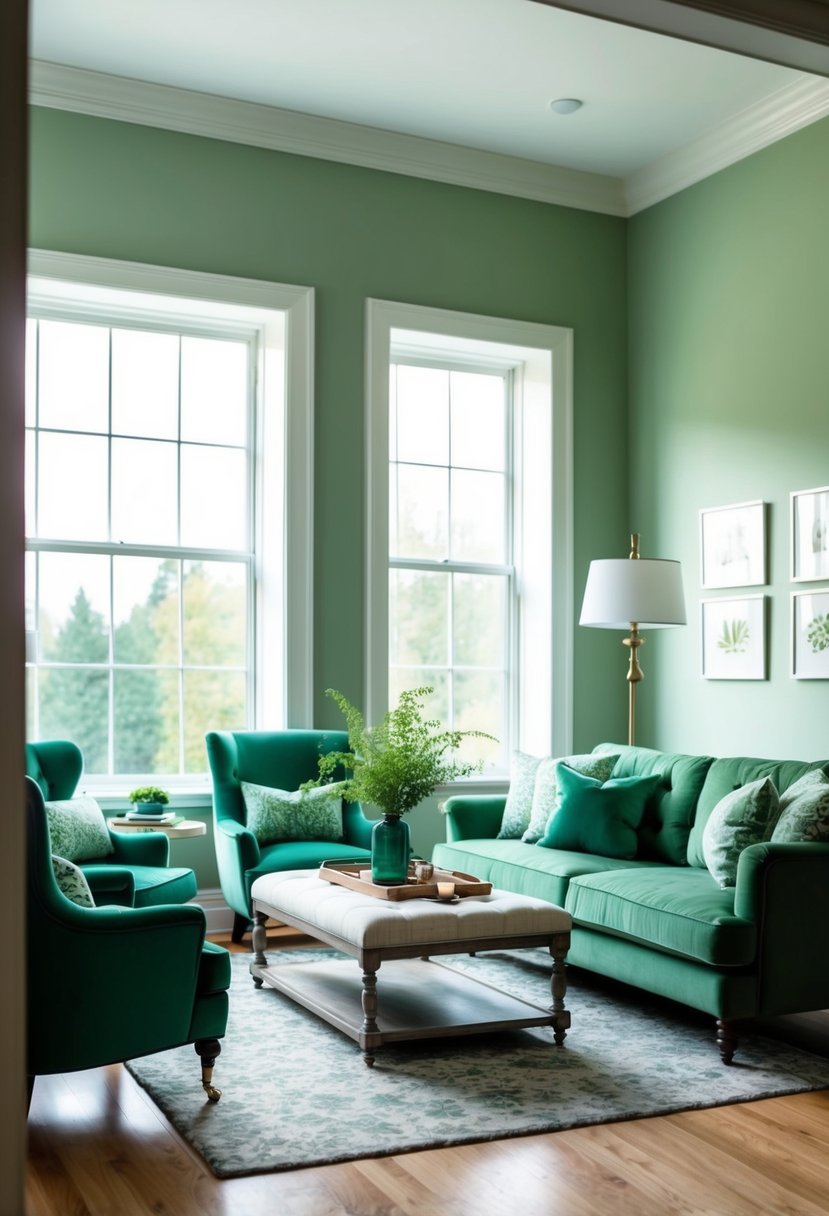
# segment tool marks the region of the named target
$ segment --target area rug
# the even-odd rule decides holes
[[[199,1081],[199,1062],[191,1045],[131,1062],[127,1068],[218,1177],[240,1176],[656,1115],[829,1087],[829,1060],[772,1039],[745,1035],[732,1067],[722,1066],[714,1040],[713,1020],[667,1002],[652,1001],[635,990],[603,982],[585,972],[570,971],[567,1002],[573,1024],[563,1049],[555,1049],[549,1027],[462,1038],[447,1038],[392,1045],[379,1049],[374,1069],[366,1068],[356,1042],[272,989],[253,987],[246,955],[234,953],[229,1024],[213,1080],[224,1092],[219,1104],[206,1103]],[[542,949],[447,959],[451,966],[541,1006],[549,1005],[550,958]],[[333,957],[330,950],[269,951],[271,966]],[[377,978],[382,1002],[382,966]]]

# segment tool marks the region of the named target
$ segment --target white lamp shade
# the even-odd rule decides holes
[[[681,567],[678,561],[654,559],[629,558],[593,560],[589,568],[579,623],[584,626],[626,630],[633,624],[649,628],[686,624]]]

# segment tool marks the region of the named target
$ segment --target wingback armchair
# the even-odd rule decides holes
[[[85,874],[97,905],[115,904],[140,907],[186,902],[196,897],[197,885],[193,869],[169,866],[170,840],[161,832],[127,834],[108,831],[110,847],[107,855],[93,858],[73,857]],[[25,751],[25,774],[36,782],[46,802],[66,802],[74,797],[83,772],[84,764],[81,749],[69,739],[27,743]]]
[[[244,782],[286,792],[296,791],[302,783],[318,776],[318,759],[323,752],[348,750],[348,737],[344,731],[286,730],[274,731],[209,732],[205,739],[213,786],[214,838],[221,890],[234,915],[233,941],[240,942],[252,916],[251,885],[262,874],[292,869],[317,868],[325,859],[369,860],[373,821],[367,819],[358,803],[342,803],[342,839],[284,839],[262,844],[248,825],[248,813],[242,787]]]
[[[65,895],[55,879],[47,814],[39,785],[26,778],[28,834],[27,981],[27,1068],[30,1098],[36,1075],[87,1069],[193,1043],[202,1063],[202,1083],[210,1101],[217,1101],[221,1093],[212,1084],[213,1067],[227,1026],[231,960],[225,948],[205,941],[205,913],[198,905],[174,905],[139,908],[82,906]]]

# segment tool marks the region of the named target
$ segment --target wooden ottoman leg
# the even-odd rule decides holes
[[[564,1003],[566,992],[566,958],[570,944],[570,934],[556,934],[550,946],[550,953],[552,957],[551,991],[552,997],[551,1012],[555,1015],[554,1028],[554,1040],[557,1046],[563,1045],[567,1030],[571,1024],[571,1016]]]
[[[267,943],[266,924],[267,918],[266,914],[257,908],[254,908],[254,923],[252,939],[252,948],[254,952],[254,957],[251,964],[251,971],[253,975],[254,983],[257,988],[262,988],[263,980],[257,975],[253,973],[254,967],[266,967],[268,962],[265,952]]]
[[[367,1067],[373,1067],[375,1060],[373,1048],[379,1040],[379,1028],[376,1018],[378,1009],[377,986],[377,971],[363,970],[362,975],[362,992],[361,997],[363,1013],[363,1020],[360,1031],[363,1048],[363,1058]],[[371,1043],[370,1039],[376,1040]]]

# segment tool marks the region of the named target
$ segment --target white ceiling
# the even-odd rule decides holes
[[[236,0],[32,0],[31,55],[36,60],[273,107],[616,178],[626,178],[761,108],[766,112],[812,78],[789,68],[522,0]],[[563,117],[550,112],[550,100],[575,96],[585,103],[577,113]]]

